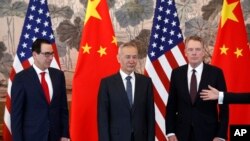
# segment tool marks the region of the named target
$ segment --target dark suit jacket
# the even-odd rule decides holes
[[[155,136],[154,131],[154,105],[151,79],[142,75],[135,73],[135,89],[134,102],[132,108],[130,106],[125,89],[120,73],[118,73],[101,80],[99,91],[98,100],[98,121],[99,141],[130,141],[132,132],[134,133],[135,141],[154,141]]]
[[[207,89],[209,84],[219,90],[224,91],[226,90],[226,86],[223,73],[220,69],[206,64],[204,66],[198,91],[194,104],[192,104],[191,99],[189,92],[187,75],[188,65],[185,65],[173,70],[171,77],[169,97],[167,106],[166,110],[166,134],[175,133],[179,141],[189,141],[189,133],[192,128],[195,135],[196,141],[212,141],[214,137],[218,137],[226,139],[227,135],[228,119],[228,105],[220,105],[219,109],[220,113],[218,115],[217,108],[217,100],[209,101],[204,101],[200,98],[199,94],[202,89]]]
[[[224,98],[223,103],[226,104],[250,104],[250,93],[234,93],[228,92],[230,93],[224,93]]]
[[[47,103],[43,90],[36,72],[33,67],[31,67],[22,71],[16,75],[13,81],[11,91],[11,126],[13,141],[48,141],[48,134],[50,131],[50,139],[54,141],[59,141],[60,137],[69,137],[68,124],[68,111],[66,93],[65,80],[63,72],[59,70],[53,68],[49,68],[49,72],[51,79],[53,87],[53,96],[50,104]]]

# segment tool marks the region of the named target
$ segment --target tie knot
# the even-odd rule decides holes
[[[194,69],[191,71],[194,73],[197,71]]]
[[[126,78],[127,82],[128,80],[129,82],[132,77],[131,76],[127,76]]]
[[[42,77],[46,75],[44,74],[47,72],[42,72],[40,73]]]

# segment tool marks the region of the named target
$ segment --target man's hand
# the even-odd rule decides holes
[[[69,141],[69,139],[65,137],[61,137],[60,141]]]
[[[214,100],[218,99],[219,95],[219,91],[213,87],[209,85],[208,86],[209,89],[203,89],[201,93],[200,92],[200,97],[204,100]]]
[[[215,141],[226,141],[224,139],[217,137],[216,137],[212,140]]]
[[[177,135],[173,135],[168,137],[168,141],[178,141],[177,137],[175,136]]]

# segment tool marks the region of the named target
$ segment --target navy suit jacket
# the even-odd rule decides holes
[[[50,139],[54,141],[58,141],[62,137],[69,137],[68,112],[65,82],[65,78],[63,72],[59,70],[53,68],[49,68],[49,73],[51,78],[53,90],[53,96],[50,104],[47,103],[43,90],[36,72],[33,67],[24,70],[17,74],[16,75],[13,81],[11,91],[11,129],[12,133],[13,141],[48,141],[48,133],[50,133]]]
[[[235,93],[227,92],[229,93],[224,93],[224,98],[223,103],[226,104],[250,104],[250,93]]]
[[[101,80],[98,97],[98,121],[99,141],[130,141],[133,132],[135,141],[154,141],[155,136],[154,131],[154,125],[155,121],[154,114],[154,105],[151,79],[142,75],[135,73],[135,89],[134,102],[132,108],[131,108],[120,73],[118,73]]]
[[[227,138],[228,116],[228,105],[219,105],[219,114],[217,111],[217,100],[209,101],[204,101],[200,98],[199,94],[202,89],[207,89],[209,84],[214,87],[221,91],[226,91],[226,86],[224,76],[221,69],[205,64],[204,65],[198,90],[194,104],[192,104],[190,94],[189,94],[187,73],[188,65],[185,65],[173,70],[171,76],[170,89],[167,107],[166,110],[166,134],[175,133],[179,141],[189,141],[189,135],[192,128],[195,135],[195,141],[212,141],[214,137]]]

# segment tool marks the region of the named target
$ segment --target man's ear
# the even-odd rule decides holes
[[[33,51],[32,54],[33,57],[35,57],[39,54],[37,52]]]
[[[120,62],[120,57],[121,56],[117,55],[117,60],[119,64]]]

